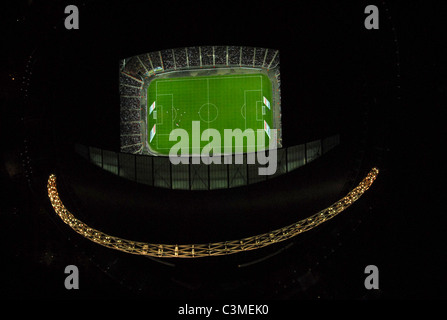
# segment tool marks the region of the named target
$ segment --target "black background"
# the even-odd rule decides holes
[[[443,111],[446,89],[445,5],[441,2],[377,2],[380,12],[380,29],[367,31],[363,25],[366,2],[335,4],[309,1],[285,5],[279,3],[157,2],[79,2],[80,30],[64,29],[64,7],[70,3],[25,1],[3,6],[2,15],[2,53],[6,54],[1,65],[1,123],[3,151],[1,207],[2,231],[2,295],[6,298],[126,298],[190,300],[220,298],[225,302],[242,299],[294,300],[385,299],[445,299],[445,267],[446,257],[442,199],[445,136]],[[78,142],[119,151],[119,131],[118,60],[138,54],[168,48],[216,43],[277,48],[281,51],[281,69],[284,143],[292,145],[330,134],[351,123],[347,115],[357,112],[362,90],[371,96],[378,90],[389,90],[388,101],[378,108],[385,127],[383,147],[386,154],[385,175],[358,210],[366,212],[343,240],[343,246],[334,252],[332,244],[312,252],[301,247],[289,254],[281,253],[251,270],[214,269],[209,273],[192,272],[185,277],[185,270],[206,270],[208,261],[201,268],[188,262],[181,268],[172,268],[163,264],[111,252],[100,247],[93,257],[81,240],[66,232],[47,209],[48,205],[37,196],[33,182],[28,179],[25,152],[30,133],[39,132],[40,140],[31,160],[34,167],[51,167],[57,149]],[[380,290],[368,291],[363,287],[364,267],[369,264],[378,265],[380,272]],[[80,290],[65,290],[63,269],[69,264],[76,264],[81,271]],[[125,268],[129,265],[135,266],[135,280]],[[343,99],[350,91],[354,97],[341,106]],[[33,66],[27,67],[29,55],[34,55]],[[312,278],[305,277],[308,267],[312,266]],[[297,101],[301,109],[287,109]],[[151,270],[140,280],[141,269]],[[33,74],[29,81],[27,70],[32,67]],[[122,259],[126,264],[110,263]],[[313,234],[307,241],[316,240]]]

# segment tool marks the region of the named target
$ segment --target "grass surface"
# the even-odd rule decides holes
[[[199,150],[193,147],[192,121],[200,121],[200,133],[209,128],[218,130],[221,137],[222,152],[224,145],[224,129],[241,129],[239,130],[252,129],[256,133],[257,129],[264,129],[264,119],[272,129],[273,111],[265,106],[265,114],[263,114],[263,97],[267,98],[272,105],[272,86],[268,76],[261,74],[242,75],[203,76],[166,79],[153,79],[148,88],[148,111],[154,100],[156,104],[155,113],[148,114],[148,140],[150,136],[150,131],[156,124],[156,133],[150,144],[151,149],[158,154],[168,155],[170,148],[178,141],[169,141],[169,136],[172,130],[179,128],[186,130],[189,135],[189,154],[197,154]],[[270,140],[265,133],[265,143],[261,145],[256,141],[253,147],[257,150],[266,149]],[[234,138],[231,144],[233,153],[236,149],[237,143]],[[242,148],[245,153],[247,150],[247,140],[244,138]],[[200,150],[210,142],[200,141]]]

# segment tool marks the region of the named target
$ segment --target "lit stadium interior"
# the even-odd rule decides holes
[[[415,238],[405,238],[418,229],[415,217],[405,216],[409,205],[400,203],[412,185],[397,186],[400,175],[413,174],[411,165],[396,161],[397,154],[403,149],[400,116],[404,103],[414,103],[417,98],[408,98],[416,77],[404,80],[411,58],[404,55],[396,29],[403,24],[399,6],[381,2],[380,30],[373,31],[363,28],[365,2],[350,3],[302,1],[293,6],[254,7],[240,3],[239,7],[221,11],[187,2],[182,4],[79,3],[80,21],[79,30],[64,29],[64,2],[45,4],[32,1],[11,7],[9,23],[15,26],[8,38],[15,50],[8,58],[7,79],[2,79],[4,106],[0,129],[7,138],[3,149],[2,182],[8,186],[3,194],[2,220],[5,276],[4,291],[17,298],[129,298],[194,300],[219,299],[289,300],[410,298],[439,296],[436,291],[426,290],[435,280],[427,276],[427,282],[416,287],[406,283],[401,271],[416,253],[435,263]],[[274,156],[275,174],[260,175],[262,164],[249,163],[250,154],[247,145],[230,147],[227,162],[209,164],[191,160],[205,148],[208,141],[188,144],[187,163],[173,164],[168,153],[175,141],[169,136],[176,128],[194,137],[194,123],[223,136],[226,129],[259,130],[266,141],[249,150]],[[380,290],[364,290],[365,266],[375,264],[382,271]],[[63,269],[69,264],[79,267],[81,290],[65,290]],[[415,262],[410,271],[423,270],[423,262]],[[236,161],[236,149],[241,151],[242,164]]]

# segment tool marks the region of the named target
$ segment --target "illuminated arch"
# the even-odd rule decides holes
[[[360,198],[372,184],[380,171],[376,168],[372,168],[365,178],[353,189],[344,197],[328,207],[310,216],[295,223],[273,231],[237,240],[218,242],[203,244],[188,244],[184,245],[172,244],[157,244],[127,240],[106,234],[96,229],[90,227],[78,219],[70,212],[65,207],[59,197],[56,184],[56,177],[53,173],[49,177],[47,186],[49,198],[54,209],[61,219],[75,231],[91,241],[109,248],[122,251],[133,254],[157,257],[169,257],[190,258],[225,255],[261,248],[276,243],[292,238],[299,234],[314,228],[339,214]]]

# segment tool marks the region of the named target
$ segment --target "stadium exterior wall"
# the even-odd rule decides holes
[[[129,180],[148,185],[163,188],[187,190],[208,190],[232,188],[265,181],[299,168],[319,158],[340,144],[340,135],[336,134],[325,138],[294,146],[278,149],[277,164],[277,171],[273,176],[259,175],[258,170],[260,164],[247,164],[247,154],[243,155],[243,164],[235,164],[235,158],[233,154],[231,164],[213,164],[207,165],[203,163],[195,164],[191,161],[187,164],[172,165],[169,157],[160,157],[149,155],[140,155],[104,150],[91,146],[75,144],[75,152],[93,164],[107,171]]]

